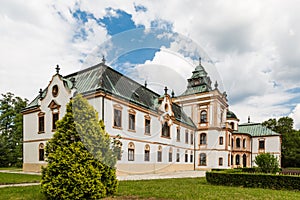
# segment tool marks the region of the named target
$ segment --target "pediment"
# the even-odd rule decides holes
[[[62,106],[60,105],[54,100],[52,100],[48,106],[51,110],[58,109]]]

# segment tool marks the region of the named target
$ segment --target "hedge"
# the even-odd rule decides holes
[[[273,175],[269,174],[255,174],[237,173],[233,173],[213,172],[206,172],[206,178],[207,182],[213,184],[218,185],[235,186],[239,186],[257,188],[283,189],[294,190],[300,190],[300,177],[294,176]]]

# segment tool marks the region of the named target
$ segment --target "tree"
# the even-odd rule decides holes
[[[277,158],[269,153],[262,153],[264,154],[259,154],[259,155],[255,157],[255,162],[261,172],[266,173],[275,173],[279,171],[279,164]]]
[[[117,188],[117,183],[115,166],[116,162],[117,154],[115,150],[120,148],[120,143],[111,140],[109,136],[105,131],[103,122],[98,122],[98,115],[94,108],[81,96],[77,95],[66,107],[66,114],[61,120],[57,122],[57,129],[51,140],[49,140],[46,146],[46,159],[48,163],[47,167],[42,169],[42,174],[41,189],[48,199],[98,199],[115,193]]]
[[[278,120],[274,119],[270,119],[262,123],[264,125],[274,131],[281,134],[282,140],[282,162],[281,166],[284,167],[300,167],[300,133],[299,129],[298,131],[293,129],[293,119],[289,117],[283,117]]]
[[[15,97],[11,92],[6,94],[2,94],[2,98],[0,100],[0,151],[1,149],[0,158],[0,166],[22,166],[22,157],[23,149],[22,151],[23,129],[23,117],[20,111],[27,106],[27,99],[23,99],[19,97]]]

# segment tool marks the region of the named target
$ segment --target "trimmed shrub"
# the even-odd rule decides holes
[[[256,163],[258,167],[260,172],[267,173],[275,173],[279,172],[279,163],[277,159],[274,155],[272,155],[269,153],[264,153],[255,157],[255,163]]]
[[[237,173],[233,173],[211,172],[206,172],[206,179],[208,183],[219,185],[234,186],[239,186],[257,188],[283,189],[294,190],[300,190],[300,177],[292,176],[273,175],[269,174],[253,174]]]

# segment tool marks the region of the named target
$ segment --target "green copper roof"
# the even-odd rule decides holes
[[[111,95],[117,98],[120,98],[129,102],[145,108],[150,110],[157,111],[158,107],[157,100],[160,96],[156,93],[142,85],[124,75],[109,67],[101,63],[97,65],[63,77],[61,77],[64,82],[64,85],[69,89],[73,88],[73,84],[71,80],[75,78],[75,85],[77,93],[86,94],[92,94],[98,91],[102,91]],[[195,127],[194,123],[192,121],[183,111],[177,104],[173,104],[172,106],[175,117],[178,121],[185,124],[190,126]],[[39,95],[24,109],[27,110],[38,106]],[[46,96],[47,87],[43,92],[42,98]]]
[[[280,135],[280,134],[275,132],[259,123],[246,123],[238,126],[238,130],[234,132],[237,133],[244,133],[249,134],[253,137],[263,136]]]
[[[199,64],[192,73],[193,73],[191,77],[191,78],[188,79],[188,84],[187,88],[184,93],[179,96],[182,96],[199,93],[211,91],[211,82],[210,78],[202,65],[200,61]]]
[[[236,115],[231,111],[228,110],[227,113],[226,117],[229,118],[231,118],[238,119]]]

